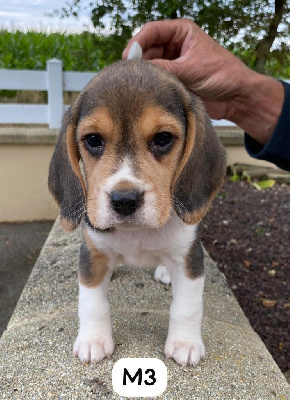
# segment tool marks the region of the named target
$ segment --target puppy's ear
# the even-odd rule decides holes
[[[60,219],[62,227],[68,231],[74,230],[80,223],[85,210],[86,199],[85,198],[85,184],[80,170],[78,148],[77,149],[75,126],[72,115],[72,107],[65,114],[63,118],[61,131],[50,163],[48,183],[49,188],[60,208]]]
[[[187,108],[187,126],[186,139],[183,156],[175,177],[175,184],[173,189],[174,201],[174,209],[178,216],[186,223],[191,224],[195,224],[199,223],[206,213],[214,195],[224,180],[226,168],[226,158],[225,151],[218,138],[205,111],[203,104],[196,96],[191,95],[191,101]]]

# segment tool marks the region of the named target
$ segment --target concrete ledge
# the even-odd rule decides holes
[[[29,126],[16,126],[0,127],[0,144],[16,144],[21,145],[25,144],[44,145],[50,145],[55,144],[59,133],[59,129],[50,129],[42,125],[37,127]],[[240,128],[236,127],[214,127],[217,133],[222,142],[226,146],[244,146],[244,136],[243,132]]]
[[[220,127],[218,126],[214,128],[223,145],[227,147],[228,146],[235,147],[239,146],[244,147],[244,131],[242,130],[238,127]]]
[[[273,179],[278,183],[290,184],[290,173],[286,171],[281,170],[277,168],[265,167],[266,166],[261,167],[245,164],[237,164],[229,166],[232,173],[238,174],[240,177],[243,174],[252,178],[255,178],[259,180],[269,179]]]
[[[10,127],[0,127],[0,145],[8,145],[12,144],[23,145],[55,145],[57,139],[59,134],[59,129],[50,129],[46,127],[42,126],[36,127],[21,127],[17,126],[13,127],[9,126]]]
[[[163,349],[168,326],[171,290],[162,284],[157,284],[153,279],[153,270],[144,270],[121,267],[117,268],[112,278],[110,291],[113,331],[116,347],[112,357],[95,366],[84,365],[72,356],[72,346],[78,330],[77,309],[77,270],[80,235],[79,230],[69,235],[62,231],[57,221],[38,260],[9,324],[0,341],[0,365],[1,399],[81,399],[120,399],[113,391],[111,381],[111,370],[117,360],[124,357],[156,357],[165,362],[168,370],[168,387],[160,399],[194,399],[207,400],[216,399],[266,400],[274,399],[285,400],[290,398],[290,388],[281,372],[259,338],[252,329],[213,261],[206,257],[207,278],[205,292],[205,314],[203,328],[203,335],[207,351],[207,359],[195,368],[188,367],[182,368],[172,361],[164,359]]]

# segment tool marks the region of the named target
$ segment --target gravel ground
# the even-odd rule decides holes
[[[283,372],[290,371],[290,226],[290,186],[276,184],[272,188],[259,191],[248,183],[227,181],[221,189],[203,223],[202,240],[211,257],[217,262],[220,269],[225,275],[230,286],[252,326],[259,335]]]

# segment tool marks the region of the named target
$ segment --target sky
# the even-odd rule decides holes
[[[15,29],[25,30],[30,29],[50,31],[68,31],[77,32],[83,30],[84,26],[88,27],[92,29],[92,27],[89,16],[84,13],[77,19],[73,18],[67,19],[61,19],[57,17],[49,17],[44,14],[50,13],[55,9],[59,9],[64,6],[67,0],[0,0],[0,28]]]

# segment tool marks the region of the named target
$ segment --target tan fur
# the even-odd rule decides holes
[[[69,124],[67,128],[66,135],[64,135],[62,140],[65,141],[63,148],[66,148],[67,153],[70,164],[73,171],[78,178],[81,184],[85,198],[86,192],[85,185],[79,164],[79,157],[77,153],[77,147],[75,137],[75,129],[73,125]],[[71,231],[75,229],[68,220],[64,218],[60,218],[61,227],[67,231]]]
[[[72,232],[75,228],[72,225],[70,221],[69,221],[65,218],[60,217],[60,223],[63,229],[68,232]]]
[[[194,144],[196,138],[196,134],[195,117],[191,111],[188,116],[188,125],[186,141],[185,147],[182,159],[179,164],[177,169],[175,173],[173,184],[175,184],[178,178],[184,167],[187,163],[191,154]]]
[[[80,138],[88,134],[93,133],[99,133],[107,139],[113,136],[115,127],[114,122],[110,113],[107,108],[97,108],[93,113],[86,117],[82,119],[78,127],[78,135]]]
[[[136,126],[140,136],[147,140],[142,147],[139,143],[139,151],[137,161],[138,166],[140,170],[140,178],[146,182],[150,183],[153,187],[152,191],[154,192],[158,201],[158,208],[160,213],[158,222],[162,225],[168,220],[170,214],[172,203],[171,187],[173,182],[173,178],[181,153],[183,144],[182,135],[182,128],[179,121],[160,107],[155,106],[145,108]],[[176,138],[173,149],[164,157],[162,161],[157,161],[153,159],[151,155],[149,156],[146,144],[148,140],[152,140],[155,134],[164,131],[168,131],[174,134]]]
[[[184,222],[191,225],[194,224],[199,224],[205,216],[206,215],[215,196],[218,191],[217,189],[211,196],[208,200],[204,207],[193,213],[186,213],[183,218]]]
[[[90,271],[86,271],[89,273],[89,279],[83,275],[80,267],[79,272],[79,282],[84,286],[91,288],[96,287],[101,284],[105,276],[109,269],[108,264],[109,266],[109,258],[98,250],[95,246],[87,233],[86,229],[83,229],[84,240],[90,253],[90,266],[89,264]]]
[[[204,207],[193,213],[186,213],[183,218],[183,221],[188,224],[191,225],[195,224],[199,224],[203,218],[206,214],[212,200],[211,198],[206,205]]]
[[[182,128],[180,123],[173,115],[168,113],[162,108],[158,106],[154,105],[155,106],[149,106],[143,109],[143,111],[139,119],[136,123],[136,135],[142,135],[146,140],[152,139],[156,133],[164,131],[168,131],[173,133],[177,135],[181,140]]]
[[[158,201],[158,210],[160,211],[159,224],[162,225],[168,220],[172,204],[171,189],[173,179],[181,154],[183,145],[182,128],[179,121],[160,107],[155,106],[145,107],[139,119],[132,121],[132,133],[135,136],[131,139],[136,143],[136,161],[138,178],[151,185]],[[110,177],[120,161],[116,158],[115,150],[120,139],[120,128],[107,109],[96,109],[93,114],[83,119],[79,126],[78,133],[80,139],[89,133],[99,133],[104,137],[106,144],[104,153],[99,161],[89,156],[82,143],[80,143],[81,151],[87,182],[88,198],[87,213],[92,223],[97,227],[99,222],[95,220],[95,213],[99,200],[99,187],[106,179]],[[162,161],[156,161],[152,155],[148,150],[148,144],[153,138],[155,134],[164,131],[171,131],[176,137],[174,146],[170,153],[164,157]],[[113,190],[134,189],[131,182],[121,181]]]
[[[97,108],[92,114],[82,120],[78,128],[78,134],[80,145],[80,150],[83,162],[87,184],[87,196],[89,200],[87,206],[87,213],[92,223],[97,224],[94,220],[94,216],[96,208],[98,205],[99,194],[98,189],[104,180],[112,175],[116,162],[115,146],[117,141],[120,136],[118,128],[113,120],[109,110],[105,108]],[[106,142],[105,152],[101,160],[97,160],[89,155],[81,141],[83,137],[91,133],[100,133]]]
[[[136,189],[133,183],[129,181],[123,180],[114,186],[114,191],[130,191]]]
[[[85,166],[87,181],[88,200],[87,209],[87,213],[89,217],[91,222],[96,226],[99,224],[95,220],[95,214],[96,208],[100,206],[99,201],[99,190],[100,186],[104,181],[105,179],[110,177],[117,162],[117,158],[115,153],[108,149],[105,153],[103,159],[99,162],[89,169],[88,165]]]

